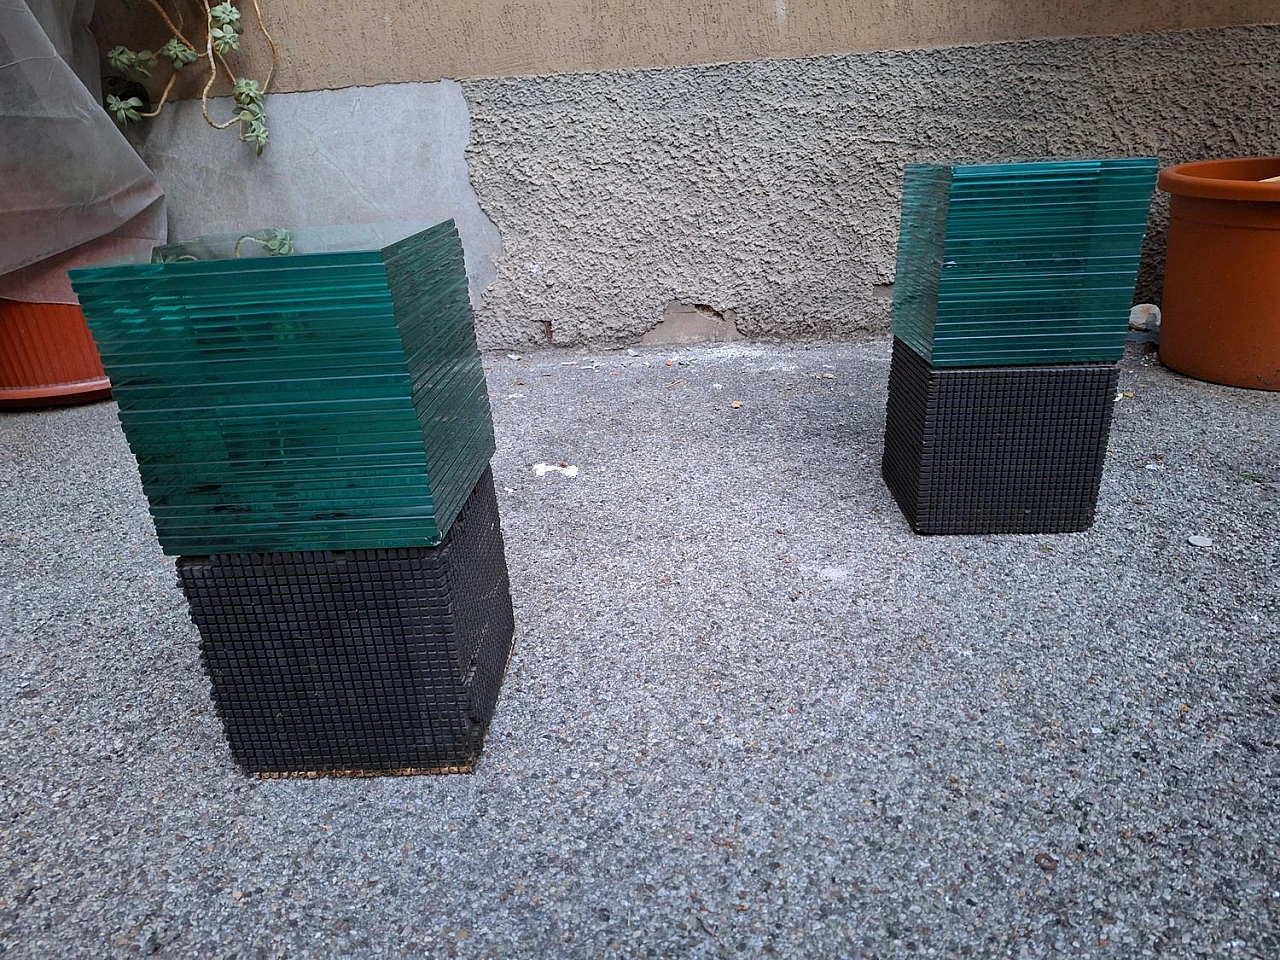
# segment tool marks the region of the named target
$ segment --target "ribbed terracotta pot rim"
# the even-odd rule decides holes
[[[76,304],[26,302],[0,298],[0,410],[18,410],[41,407],[52,407],[91,402],[110,396],[111,386],[102,366],[96,346],[82,311]]]
[[[1173,195],[1211,199],[1256,201],[1280,203],[1280,182],[1261,182],[1266,178],[1280,175],[1280,156],[1223,159],[1191,162],[1166,168],[1159,173],[1157,184],[1160,190]]]

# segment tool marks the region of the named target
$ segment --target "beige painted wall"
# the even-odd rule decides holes
[[[368,0],[360,4],[313,0],[263,0],[268,27],[279,41],[281,61],[274,90],[298,91],[449,78],[516,76],[739,61],[907,48],[947,46],[1042,37],[1107,35],[1280,21],[1280,0],[898,0],[467,0]],[[101,0],[95,27],[103,48],[138,37],[137,23],[150,15],[145,4],[130,12],[117,0]],[[248,74],[260,73],[262,46],[249,52]],[[130,45],[163,43],[164,34],[150,33]],[[251,0],[243,0],[246,18],[251,17]]]

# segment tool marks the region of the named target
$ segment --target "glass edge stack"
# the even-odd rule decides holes
[[[956,166],[913,164],[906,169],[892,319],[894,337],[882,475],[916,533],[1065,532],[1086,529],[1093,522],[1114,397],[1116,365],[1122,354],[1158,163],[1153,157]]]
[[[244,771],[263,777],[461,772],[473,769],[495,707],[515,629],[493,476],[494,430],[470,306],[462,244],[452,220],[375,249],[330,248],[281,257],[241,256],[235,234],[170,246],[150,262],[74,270],[72,279],[116,388],[120,422],[136,459],[160,545],[175,561],[232,754]],[[191,261],[195,252],[223,259]]]

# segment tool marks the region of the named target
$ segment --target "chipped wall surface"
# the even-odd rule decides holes
[[[455,78],[531,75],[823,55],[874,50],[969,44],[1039,37],[1099,35],[1275,22],[1280,16],[1275,0],[1148,0],[1124,3],[1111,0],[649,0],[471,0],[368,0],[362,3],[334,3],[327,0],[263,0],[265,23],[279,43],[280,60],[275,89],[285,92]],[[104,51],[118,43],[154,49],[169,38],[146,3],[130,11],[122,3],[99,2],[95,23]],[[264,75],[266,44],[250,39],[243,61],[250,76]]]
[[[211,131],[194,101],[172,104],[140,135],[139,150],[167,192],[171,239],[271,227],[299,227],[371,222],[434,222],[454,218],[464,244],[473,303],[496,275],[495,261],[502,245],[497,231],[481,211],[468,178],[465,150],[469,135],[469,114],[458,83],[445,81],[270,96],[268,103],[272,140],[260,159],[230,131]],[[231,115],[230,101],[214,101],[211,111],[217,120]]]
[[[887,328],[904,164],[915,161],[954,162],[1158,155],[1164,163],[1216,156],[1280,152],[1280,26],[1067,40],[1038,40],[984,46],[463,83],[473,126],[467,161],[482,207],[501,232],[504,249],[478,319],[489,343],[563,342],[633,342],[656,325],[672,301],[733,313],[740,331],[755,336],[839,336]],[[1138,298],[1158,301],[1164,207],[1156,202]]]

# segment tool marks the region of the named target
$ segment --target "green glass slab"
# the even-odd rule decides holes
[[[189,428],[166,442],[163,437],[136,446],[138,462],[146,480],[151,465],[183,466],[204,474],[220,465],[245,465],[249,469],[271,465],[279,473],[279,461],[286,459],[297,472],[313,467],[338,468],[345,462],[355,471],[394,453],[403,457],[444,447],[459,434],[459,422],[489,423],[487,397],[483,383],[468,396],[461,395],[442,404],[423,421],[395,431],[371,433],[356,423],[346,434],[330,429],[321,434],[306,429],[282,429],[279,420],[253,432],[222,423],[203,435],[193,435]]]
[[[1117,360],[1122,351],[1157,165],[1153,158],[958,166],[914,165],[908,168],[905,183],[892,323],[895,335],[937,366],[962,358],[967,365],[995,365],[1030,356],[1035,363]]]
[[[431,521],[409,521],[393,524],[333,521],[321,527],[298,530],[287,524],[240,534],[233,540],[211,541],[202,536],[173,535],[161,539],[165,554],[183,556],[200,556],[224,553],[251,552],[278,552],[280,542],[290,542],[290,551],[338,551],[364,549],[388,549],[411,546],[436,547],[444,537]]]
[[[211,517],[239,522],[258,517],[272,521],[334,515],[338,513],[353,516],[385,517],[409,508],[429,514],[434,500],[420,488],[425,487],[425,474],[419,477],[382,478],[383,482],[358,484],[352,481],[338,488],[328,483],[307,483],[296,481],[278,487],[237,485],[233,490],[234,500],[222,500],[206,494],[201,500],[180,490],[159,496],[149,504],[154,518],[172,520],[177,526],[196,518]]]
[[[186,455],[189,462],[194,463],[216,459],[269,459],[275,450],[292,451],[295,456],[312,450],[335,456],[338,452],[364,455],[392,447],[399,449],[421,449],[424,441],[421,423],[398,405],[393,412],[397,418],[379,416],[371,417],[343,412],[334,415],[284,421],[274,418],[234,421],[221,420],[215,417],[196,422],[186,418],[178,423],[137,425],[123,419],[126,437],[139,460],[161,457],[171,460]],[[232,453],[240,448],[253,453],[238,457]]]
[[[196,487],[235,481],[245,475],[264,482],[297,478],[344,477],[352,473],[359,475],[419,470],[425,473],[426,466],[425,455],[421,449],[387,449],[383,446],[361,455],[314,456],[285,453],[264,459],[226,460],[203,462],[187,460],[176,462],[154,457],[140,463],[155,489],[191,486],[191,470],[199,471],[206,482]]]
[[[184,334],[163,342],[158,350],[154,343],[144,352],[138,349],[140,342],[108,342],[103,352],[116,358],[116,366],[125,371],[162,375],[167,378],[190,375],[197,383],[207,367],[212,367],[216,378],[226,380],[225,370],[241,366],[250,371],[321,371],[347,360],[349,366],[394,364],[398,367],[415,366],[418,361],[405,355],[404,341],[398,331],[384,329],[371,336],[370,331],[315,319],[306,322],[306,332],[300,335],[280,335],[279,325],[265,324],[261,326],[275,329],[275,336],[270,340],[241,333],[216,336]],[[435,326],[442,339],[472,337],[469,312],[462,312]]]
[[[443,537],[493,453],[493,433],[483,369],[475,339],[461,243],[451,222],[367,250],[338,250],[298,231],[294,256],[236,255],[257,245],[232,235],[158,249],[154,262],[78,270],[73,278],[115,384],[122,426],[137,458],[161,544],[168,553],[215,553],[242,550],[351,549],[436,543]]]

